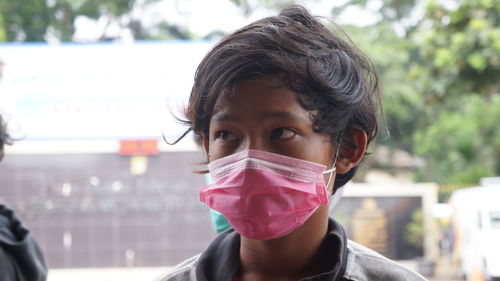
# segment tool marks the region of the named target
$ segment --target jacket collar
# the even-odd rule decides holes
[[[240,240],[240,235],[232,229],[229,229],[219,235],[209,246],[200,257],[196,269],[197,281],[232,280],[237,273],[240,266],[239,256]],[[342,226],[333,219],[329,219],[328,226],[328,231],[324,244],[326,254],[323,265],[323,273],[303,279],[305,281],[313,281],[340,280],[345,273],[347,258],[347,240],[345,232]]]

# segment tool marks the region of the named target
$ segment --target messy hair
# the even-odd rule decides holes
[[[367,135],[369,144],[375,137],[377,132],[377,109],[380,104],[380,98],[377,75],[371,62],[348,38],[339,28],[339,34],[332,33],[303,7],[295,5],[282,10],[278,16],[264,18],[246,26],[228,35],[215,45],[204,58],[197,69],[193,86],[183,122],[197,135],[208,136],[210,119],[217,100],[231,90],[238,82],[267,75],[280,75],[287,86],[297,94],[298,102],[311,113],[315,130],[330,136],[331,142],[340,147],[340,157],[346,145],[354,145],[349,139],[354,130],[363,130]],[[353,177],[355,168],[347,173],[336,175],[335,188],[342,186]]]
[[[6,123],[5,124],[1,115],[0,116],[0,160],[3,158],[4,154],[4,144],[11,144],[12,142],[12,140],[10,136],[7,132],[7,128]]]

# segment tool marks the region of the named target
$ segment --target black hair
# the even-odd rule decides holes
[[[12,142],[12,140],[10,136],[7,131],[7,127],[6,122],[5,124],[1,115],[0,116],[0,160],[3,158],[4,154],[4,145],[7,144],[11,144]]]
[[[277,74],[282,76],[287,86],[297,94],[297,99],[304,108],[312,113],[315,128],[318,132],[327,134],[335,145],[340,146],[339,159],[342,155],[342,148],[348,145],[353,146],[350,136],[354,130],[363,130],[367,135],[369,144],[375,137],[377,132],[377,106],[381,104],[377,76],[372,63],[348,38],[346,34],[339,28],[339,34],[332,33],[303,7],[295,5],[282,10],[279,15],[265,18],[248,25],[228,35],[215,45],[204,58],[197,69],[194,83],[183,123],[198,135],[207,136],[211,117],[216,101],[239,82],[252,78]],[[337,174],[335,188],[342,186],[354,176],[356,167],[345,174]]]

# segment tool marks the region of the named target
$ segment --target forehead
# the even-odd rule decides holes
[[[217,99],[213,110],[212,115],[216,114],[217,112],[230,110],[233,107],[243,103],[242,101],[257,101],[272,105],[281,106],[291,105],[298,102],[297,95],[293,90],[289,89],[284,79],[278,75],[267,75],[269,76],[264,76],[246,79],[236,83],[231,87],[223,91]]]
[[[241,81],[225,93],[218,98],[211,116],[211,122],[232,120],[244,118],[260,121],[275,119],[294,121],[301,121],[310,123],[312,119],[312,114],[301,106],[297,98],[297,93],[287,87],[283,79],[277,76],[264,76],[258,78]]]

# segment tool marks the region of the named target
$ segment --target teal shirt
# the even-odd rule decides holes
[[[229,223],[222,214],[214,210],[210,209],[210,214],[211,220],[213,227],[217,234],[221,233],[232,226]],[[212,182],[212,178],[211,180],[210,174],[205,174],[205,180],[206,184],[211,184]]]
[[[231,227],[231,226],[229,223],[222,214],[214,210],[210,209],[210,213],[212,224],[217,234],[221,233],[222,232]]]

